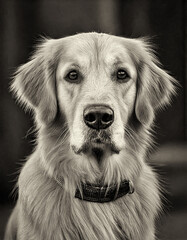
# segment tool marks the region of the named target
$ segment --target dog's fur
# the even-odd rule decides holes
[[[169,103],[172,95],[175,91],[175,80],[162,69],[147,39],[128,39],[105,34],[93,33],[85,33],[56,40],[45,39],[38,47],[30,61],[19,68],[12,83],[12,89],[19,101],[27,108],[32,109],[35,117],[37,129],[37,142],[34,152],[28,159],[21,171],[18,182],[19,195],[17,203],[8,223],[5,239],[34,240],[115,240],[119,239],[134,240],[155,240],[155,219],[160,209],[160,193],[156,174],[146,162],[148,151],[152,142],[151,130],[154,120],[156,111]],[[74,197],[77,188],[81,189],[81,182],[100,183],[104,185],[118,184],[125,179],[129,180],[134,184],[135,192],[124,196],[108,203],[97,203],[81,200]],[[104,104],[113,109],[115,118],[113,124],[107,129],[99,131],[89,129],[83,121],[83,112],[86,107],[93,104]],[[74,69],[79,73],[78,81],[72,82],[67,78],[67,74]],[[118,69],[125,69],[128,75],[127,79],[121,81],[116,77]],[[102,157],[99,161],[91,150],[96,147],[102,150]],[[95,143],[96,137],[100,139],[101,143]]]

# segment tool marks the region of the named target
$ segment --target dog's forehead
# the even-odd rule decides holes
[[[94,63],[102,61],[106,63],[108,65],[113,64],[116,62],[124,61],[128,61],[131,60],[130,54],[127,45],[125,40],[124,42],[124,38],[116,37],[111,35],[103,34],[92,33],[88,34],[80,34],[69,37],[64,39],[65,51],[64,55],[67,57],[65,58],[73,61],[77,61],[83,64],[88,64],[88,62],[90,62]]]

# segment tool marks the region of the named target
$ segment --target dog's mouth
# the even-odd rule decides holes
[[[111,134],[107,131],[93,131],[93,130],[88,133],[85,141],[81,147],[80,148],[76,148],[75,146],[72,147],[73,151],[77,154],[86,154],[84,155],[90,154],[98,161],[100,162],[106,153],[106,152],[110,152],[110,154],[119,154],[120,150],[116,145],[111,139]]]

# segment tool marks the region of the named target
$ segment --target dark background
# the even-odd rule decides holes
[[[158,222],[158,236],[163,240],[182,240],[187,239],[187,163],[187,146],[185,142],[187,137],[187,111],[186,107],[187,99],[186,58],[187,54],[186,45],[187,36],[186,32],[187,14],[187,5],[184,0],[87,0],[7,0],[5,1],[0,1],[0,149],[0,240],[2,237],[5,225],[8,216],[15,202],[11,194],[20,165],[24,158],[31,153],[33,146],[31,142],[33,139],[32,129],[33,123],[29,114],[25,114],[16,104],[8,90],[12,75],[18,65],[26,62],[32,51],[34,45],[41,36],[49,36],[52,38],[58,38],[81,32],[95,31],[109,33],[126,37],[132,37],[149,36],[153,37],[153,41],[158,47],[158,55],[165,68],[180,82],[181,87],[178,91],[178,95],[173,101],[172,106],[165,111],[158,114],[156,131],[156,140],[158,144],[157,151],[153,154],[152,163],[157,166],[157,170],[165,182],[164,187],[168,193],[166,194],[168,201],[165,205],[166,212]]]

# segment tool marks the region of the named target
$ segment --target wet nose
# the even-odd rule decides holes
[[[89,127],[97,130],[104,129],[108,128],[113,123],[114,119],[114,113],[112,109],[110,107],[106,106],[98,105],[100,106],[90,106],[85,109],[83,115],[85,124]]]

